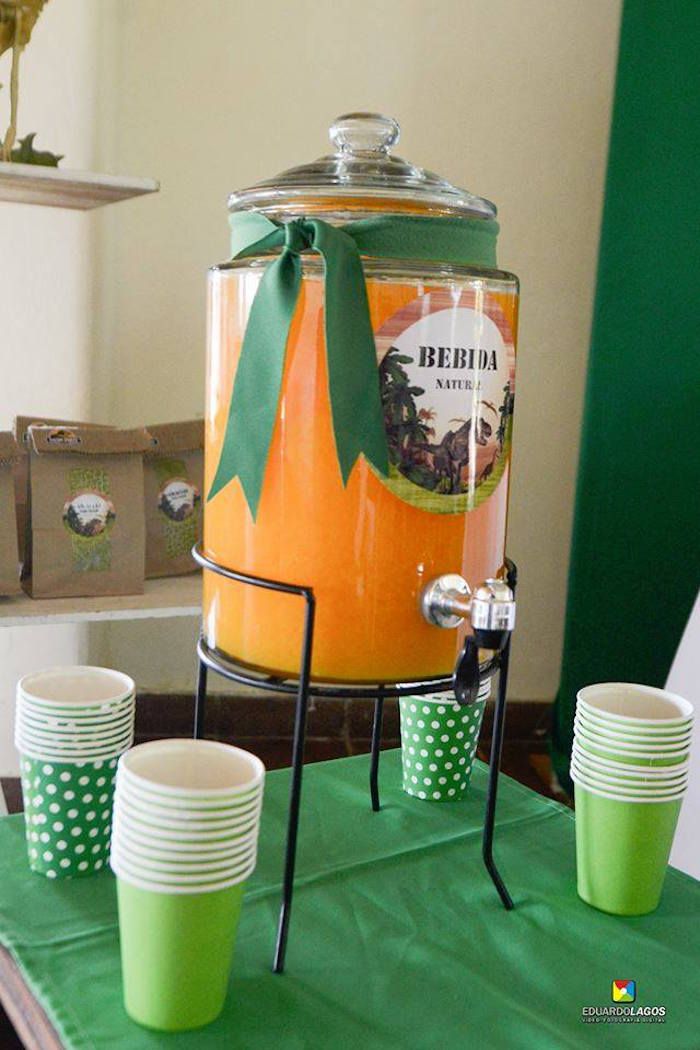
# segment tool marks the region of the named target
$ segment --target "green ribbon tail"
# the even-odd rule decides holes
[[[329,393],[336,450],[343,483],[347,484],[350,473],[361,453],[383,475],[387,476],[389,466],[375,342],[371,325],[364,274],[358,247],[351,236],[318,220],[310,220],[308,224],[314,228],[314,248],[322,254],[325,264],[325,324]]]
[[[266,269],[252,305],[237,367],[224,439],[217,470],[207,498],[211,499],[235,477],[239,479],[254,521],[257,514],[278,407],[283,375],[288,335],[301,284],[301,262],[297,254],[284,250]]]

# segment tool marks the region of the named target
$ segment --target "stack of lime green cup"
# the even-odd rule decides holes
[[[95,874],[108,865],[115,772],[119,756],[133,744],[135,705],[135,685],[128,676],[107,668],[79,666],[52,669],[27,675],[18,682],[16,704],[15,743],[19,753],[29,868],[53,880]]]
[[[141,744],[122,756],[118,766],[110,863],[117,880],[124,1002],[127,1013],[136,1023],[159,1031],[183,1031],[207,1025],[221,1013],[226,996],[245,883],[255,868],[265,769],[258,757],[240,749],[214,741],[175,739]]]
[[[655,910],[660,900],[673,838],[689,775],[693,712],[690,701],[661,689],[625,683],[603,683],[584,688],[578,694],[570,775],[575,785],[578,894],[584,901],[600,910],[617,915],[645,915]]]

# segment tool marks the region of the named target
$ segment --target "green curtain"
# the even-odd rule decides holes
[[[700,499],[700,366],[700,104],[700,0],[626,0],[623,13],[580,456],[561,679],[554,710],[552,752],[555,771],[567,787],[575,698],[578,688],[595,681],[624,680],[663,685],[697,591],[700,572],[698,518]]]

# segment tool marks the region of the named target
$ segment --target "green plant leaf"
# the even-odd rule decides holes
[[[33,143],[37,133],[31,133],[19,140],[19,144],[11,151],[11,159],[12,162],[41,166],[58,167],[59,161],[63,159],[63,155],[55,154],[49,151],[41,150],[36,150]]]

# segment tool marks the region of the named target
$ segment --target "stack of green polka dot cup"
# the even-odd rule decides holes
[[[133,742],[135,703],[135,683],[121,672],[95,667],[66,667],[35,673],[21,678],[17,688],[15,743],[19,753],[29,865],[32,870],[52,879],[90,875],[108,866],[115,775],[118,758]]]
[[[453,693],[436,693],[419,696],[403,697],[399,699],[402,749],[403,789],[407,794],[429,801],[456,801],[464,798],[468,790],[485,704],[490,692],[490,679],[486,679],[480,686],[477,702],[469,707],[460,706],[455,700]]]

